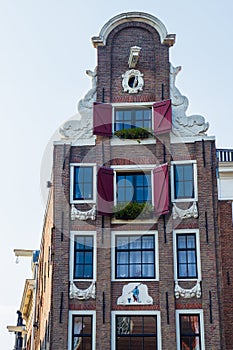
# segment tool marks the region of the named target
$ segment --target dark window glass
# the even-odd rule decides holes
[[[183,350],[200,350],[202,349],[201,345],[200,328],[200,318],[199,314],[195,314],[189,315],[182,314],[179,316],[180,324],[180,349]]]
[[[135,278],[155,278],[155,240],[153,235],[138,236],[132,235],[134,236],[116,236],[116,246],[115,250],[116,258],[116,278],[126,279]]]
[[[78,316],[73,316],[73,321],[72,342],[72,349],[76,350],[80,349],[91,350],[92,348],[92,316],[86,315],[80,315]]]
[[[93,236],[76,236],[75,238],[74,253],[74,278],[77,279],[88,279],[93,278]]]
[[[189,198],[194,198],[194,183],[193,168],[193,164],[185,164],[183,165],[175,165],[174,168],[174,179],[175,197],[176,199]]]
[[[148,108],[144,107],[146,108],[134,109],[130,110],[124,109],[120,109],[115,111],[115,131],[117,131],[123,129],[129,129],[137,127],[145,128],[146,129],[150,129],[152,128],[151,119],[152,114],[151,112],[151,108]]]
[[[121,315],[116,317],[116,350],[133,350],[137,349],[144,350],[157,349],[157,320],[156,316],[135,316]]]
[[[147,202],[151,202],[151,177],[150,173],[117,173],[117,203],[134,202],[142,203]]]
[[[76,200],[92,200],[93,198],[93,167],[88,167],[82,166],[80,167],[78,166],[74,168],[74,184],[73,199]]]
[[[177,262],[178,278],[197,278],[197,274],[196,243],[196,238],[195,234],[177,234],[176,239],[177,237]]]

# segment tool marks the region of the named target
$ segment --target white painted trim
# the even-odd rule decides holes
[[[158,33],[160,37],[161,43],[163,43],[168,33],[166,28],[164,24],[156,17],[150,14],[142,12],[125,12],[127,13],[122,13],[115,16],[108,21],[102,28],[99,34],[99,36],[95,37],[92,38],[92,42],[94,46],[94,47],[105,45],[108,37],[112,30],[118,26],[123,23],[136,21],[145,23],[149,25],[155,29]]]
[[[174,280],[177,281],[197,281],[197,280],[201,281],[202,278],[201,273],[201,266],[200,247],[200,237],[199,230],[197,229],[175,229],[177,230],[173,230],[173,246],[174,266]],[[179,234],[190,234],[194,233],[196,238],[196,247],[197,267],[197,278],[193,278],[183,279],[179,278],[178,280],[177,271],[177,252],[176,235]]]
[[[146,281],[150,282],[153,281],[159,281],[159,260],[158,231],[153,231],[148,230],[144,231],[111,231],[111,279],[112,281],[123,282],[127,283],[136,282],[141,281],[139,282]],[[124,279],[116,278],[115,275],[115,237],[122,235],[131,236],[136,235],[154,235],[155,239],[155,279],[140,279],[142,278],[135,279],[127,278],[129,279]]]
[[[182,314],[188,314],[186,315],[199,314],[200,316],[200,330],[201,346],[201,350],[205,350],[205,346],[204,327],[204,323],[203,310],[201,309],[179,309],[181,310],[176,310],[176,330],[177,346],[177,350],[181,350],[180,345],[180,332],[179,315]]]
[[[180,161],[171,161],[171,201],[174,202],[197,202],[198,200],[198,194],[197,175],[197,164],[196,160],[184,160]],[[186,164],[193,164],[193,169],[194,187],[194,198],[187,198],[175,199],[174,179],[174,165],[184,165]]]
[[[70,163],[70,203],[73,204],[96,203],[96,164],[94,163]],[[93,167],[93,199],[89,200],[74,200],[73,197],[74,176],[74,168],[78,166],[81,167]]]
[[[161,320],[160,311],[145,311],[139,311],[137,310],[135,314],[135,311],[129,311],[121,310],[119,311],[112,311],[111,314],[111,350],[116,350],[115,342],[116,334],[115,335],[116,329],[116,316],[119,315],[134,315],[132,316],[139,315],[139,316],[142,315],[148,316],[152,315],[157,317],[157,348],[158,350],[162,350],[161,330]]]
[[[73,350],[72,347],[72,320],[73,316],[86,315],[91,315],[93,316],[92,320],[92,349],[95,350],[96,348],[96,311],[92,310],[79,310],[75,311],[69,311],[69,315],[68,334],[68,350]]]
[[[69,278],[71,282],[82,282],[80,281],[91,282],[96,281],[96,277],[97,257],[97,252],[96,231],[70,231],[70,250],[69,269]],[[74,241],[75,243],[74,237],[76,236],[93,236],[93,278],[91,279],[74,279],[73,275],[74,267]]]

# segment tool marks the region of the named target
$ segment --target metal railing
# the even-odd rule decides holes
[[[217,154],[217,157],[219,162],[233,162],[233,149],[218,149],[216,150]]]

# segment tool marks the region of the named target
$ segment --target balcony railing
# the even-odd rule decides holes
[[[216,150],[217,152],[217,157],[220,163],[221,162],[233,162],[233,149],[218,149]]]

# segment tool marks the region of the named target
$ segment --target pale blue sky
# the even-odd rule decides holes
[[[216,135],[218,147],[233,147],[232,131],[233,127],[232,115],[233,103],[232,92],[233,70],[232,60],[233,50],[232,40],[233,34],[233,25],[232,20],[233,4],[232,0],[197,0],[135,1],[129,2],[120,0],[113,2],[87,0],[83,2],[72,0],[0,0],[0,115],[2,128],[1,137],[1,225],[2,233],[0,274],[2,278],[0,305],[0,322],[1,348],[5,350],[13,348],[14,336],[7,333],[6,324],[16,324],[16,312],[20,305],[25,278],[30,278],[30,259],[24,258],[16,266],[13,252],[13,248],[39,249],[45,204],[45,179],[41,180],[41,166],[47,144],[54,133],[64,121],[76,113],[77,101],[90,89],[90,80],[85,74],[85,69],[94,69],[96,62],[96,52],[91,43],[91,37],[98,35],[101,28],[110,18],[122,12],[133,11],[147,12],[159,18],[165,25],[169,33],[176,33],[176,44],[170,51],[170,61],[175,65],[182,65],[182,70],[177,79],[177,85],[182,93],[188,97],[190,102],[188,114],[203,114],[211,125],[208,135]]]

